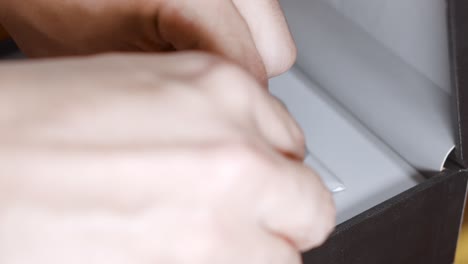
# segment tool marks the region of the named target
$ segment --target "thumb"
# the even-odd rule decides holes
[[[160,36],[177,50],[197,49],[212,52],[220,55],[242,66],[251,73],[265,86],[267,85],[267,76],[265,67],[256,47],[251,33],[247,24],[233,3],[229,1],[210,0],[200,1],[183,0],[181,1],[166,1],[159,9],[159,13],[157,17],[157,23]]]

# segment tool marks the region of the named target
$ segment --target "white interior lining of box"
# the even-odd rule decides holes
[[[322,91],[319,87],[309,80],[295,68],[289,72],[270,81],[270,91],[284,102],[305,132],[308,148],[325,166],[343,182],[346,187],[345,191],[334,194],[337,210],[337,222],[341,223],[386,200],[424,181],[420,173],[378,139]]]
[[[317,161],[328,169],[319,169],[327,181],[333,180],[333,175],[343,183],[347,190],[334,194],[338,211],[337,222],[341,223],[424,181],[421,172],[441,170],[447,156],[454,147],[455,135],[452,124],[447,39],[445,25],[445,5],[436,0],[420,1],[397,0],[393,2],[385,0],[283,0],[282,4],[299,51],[295,69],[270,81],[270,91],[283,101],[304,130],[307,140],[307,145]]]
[[[381,43],[407,62],[448,93],[451,93],[451,85],[449,67],[449,53],[447,37],[447,1],[443,0],[328,0],[336,9],[361,27]]]
[[[299,51],[297,65],[308,77],[317,84],[392,149],[420,171],[440,171],[448,154],[455,145],[455,135],[453,127],[450,94],[440,87],[411,64],[383,44],[357,24],[333,7],[328,0],[290,0],[281,2],[284,9]],[[438,53],[445,53],[448,51],[442,50]],[[447,68],[442,70],[449,72]]]

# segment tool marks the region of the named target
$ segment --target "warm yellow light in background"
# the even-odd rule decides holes
[[[468,264],[468,208],[466,208],[465,211],[464,223],[462,229],[459,240],[456,258],[455,264]]]

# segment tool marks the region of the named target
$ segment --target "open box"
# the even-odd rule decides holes
[[[468,11],[468,4],[461,0],[424,0],[418,1],[396,0],[285,0],[281,2],[299,50],[297,64],[292,71],[270,81],[270,91],[283,101],[305,131],[308,147],[316,161],[328,169],[319,171],[324,175],[333,174],[346,190],[334,194],[338,212],[338,226],[328,241],[321,247],[304,254],[304,263],[453,263],[467,187],[465,166],[468,153],[468,104],[465,100],[468,51],[468,19],[463,18]],[[327,176],[325,181],[334,181]]]
[[[338,211],[338,226],[327,242],[322,246],[304,254],[304,264],[323,263],[453,263],[467,187],[468,131],[468,44],[468,1],[457,0],[407,0],[281,0],[281,4],[285,12],[299,50],[297,64],[293,70],[271,81],[270,90],[285,103],[305,131],[313,167],[331,179],[335,176],[340,187],[334,195]],[[0,58],[16,57],[17,51],[5,42],[0,44]]]

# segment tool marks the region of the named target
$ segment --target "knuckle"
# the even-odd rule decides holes
[[[300,264],[302,263],[300,254],[297,250],[291,243],[292,242],[283,240],[273,248],[267,248],[270,250],[268,260],[270,261],[266,263],[274,263],[278,264],[281,263],[296,264]]]
[[[224,82],[230,80],[241,80],[248,79],[248,74],[242,69],[238,66],[232,63],[225,60],[219,59],[215,65],[214,65],[209,73],[211,76]]]
[[[301,250],[308,250],[316,247],[324,243],[334,228],[335,224],[335,209],[333,199],[331,193],[323,186],[318,182],[312,181],[309,183],[300,183],[300,185],[305,186],[311,184],[310,187],[298,192],[306,193],[306,196],[299,200],[303,202],[296,202],[297,208],[294,212],[294,216],[290,222],[291,233]]]
[[[297,132],[295,132],[295,139],[298,145],[305,147],[306,143],[306,138],[305,133],[300,126],[296,124]]]
[[[293,130],[292,134],[293,140],[296,146],[301,149],[301,152],[306,153],[306,137],[303,130],[298,126],[300,125],[295,124]]]
[[[286,123],[288,123],[290,127],[290,134],[292,137],[295,144],[300,147],[305,146],[306,140],[304,132],[299,124],[293,117],[289,111],[287,107],[282,101],[275,97],[273,97],[274,101],[276,101],[285,119]]]
[[[336,223],[335,222],[336,212],[332,196],[330,192],[324,190],[324,193],[321,197],[319,205],[313,212],[313,218],[310,219],[316,219],[316,221],[310,221],[314,223],[309,225],[310,234],[314,234],[309,244],[311,248],[312,247],[317,247],[323,244],[328,238],[331,233],[334,229]]]
[[[224,147],[221,151],[218,156],[217,168],[221,175],[228,178],[230,183],[227,188],[237,188],[239,184],[243,185],[245,184],[254,185],[256,180],[261,179],[262,175],[265,175],[269,169],[270,163],[266,157],[256,145],[250,142],[243,142],[239,143],[234,143]]]
[[[265,161],[263,156],[254,144],[250,143],[239,143],[237,144],[233,144],[225,147],[224,151],[224,159],[221,165],[228,167],[234,171],[240,173],[246,173],[253,169],[256,169],[264,165]]]
[[[261,88],[260,86],[253,77],[238,66],[224,60],[220,60],[211,66],[211,67],[204,75],[201,80],[205,87],[214,93],[220,102],[221,102],[227,107],[238,110],[245,111],[250,111],[255,101],[261,100],[260,92]]]
[[[325,220],[325,229],[329,231],[327,232],[330,233],[335,228],[336,224],[336,207],[331,193],[328,193],[329,199],[328,197],[328,201],[324,204],[326,204],[325,213],[324,212],[325,216],[324,218]]]
[[[237,92],[246,93],[252,89],[251,87],[255,85],[256,83],[252,76],[239,66],[231,62],[224,60],[219,59],[209,72],[209,77],[225,85],[221,86],[232,92]],[[237,89],[230,89],[235,88]]]

